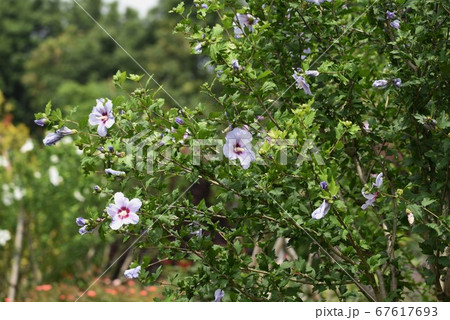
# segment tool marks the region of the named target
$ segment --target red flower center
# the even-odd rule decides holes
[[[124,207],[123,207],[119,210],[118,215],[121,219],[124,219],[129,217],[129,214],[130,210],[128,208]]]
[[[239,142],[237,142],[234,148],[234,152],[239,155],[243,153],[243,151],[244,151]]]

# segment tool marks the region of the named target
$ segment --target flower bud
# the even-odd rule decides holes
[[[320,184],[321,189],[322,189],[326,191],[328,190],[328,185],[326,181],[321,181]]]
[[[176,117],[175,119],[175,123],[177,123],[179,125],[185,124],[184,123],[183,119],[179,118],[181,117]]]

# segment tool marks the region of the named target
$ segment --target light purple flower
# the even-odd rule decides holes
[[[203,230],[201,229],[202,228],[198,229],[190,233],[192,235],[196,236],[198,240],[199,239],[202,238],[203,234]]]
[[[239,159],[241,166],[245,169],[249,168],[251,162],[255,160],[255,155],[252,150],[252,146],[251,141],[252,141],[252,137],[251,133],[246,130],[239,128],[235,128],[225,136],[226,142],[223,148],[223,152],[226,157],[231,160]]]
[[[202,45],[203,44],[199,43],[194,47],[194,51],[197,53],[202,53]]]
[[[238,71],[242,69],[242,68],[239,63],[238,60],[234,59],[232,61],[232,67],[234,71]]]
[[[363,124],[363,128],[366,132],[370,132],[370,128],[369,123],[368,121],[364,121]]]
[[[87,220],[81,217],[77,217],[79,218],[76,218],[76,224],[81,227],[85,225],[86,225],[87,221]]]
[[[56,130],[56,133],[62,135],[63,137],[69,135],[75,134],[78,131],[70,129],[64,126],[62,127],[58,130]]]
[[[191,230],[193,230],[190,234],[197,237],[197,239],[198,239],[202,238],[203,234],[203,229],[202,229],[200,224],[196,221],[195,221],[191,223],[190,222],[189,226]]]
[[[377,175],[375,183],[373,183],[373,187],[380,188],[383,182],[383,173],[381,173]]]
[[[42,119],[34,120],[34,122],[35,124],[42,127],[46,125],[44,124],[46,124],[48,120],[45,118],[40,118]]]
[[[377,80],[373,82],[373,87],[378,88],[385,88],[387,87],[389,83],[388,81],[383,79],[384,80]]]
[[[124,176],[127,174],[123,171],[120,171],[114,170],[110,168],[106,169],[105,168],[105,173],[108,174],[110,174],[116,176]]]
[[[126,270],[125,269],[124,275],[127,279],[131,279],[138,278],[141,270],[141,266],[137,266],[137,267]]]
[[[364,187],[362,190],[362,194],[366,200],[365,204],[363,204],[361,208],[364,210],[368,208],[370,206],[374,206],[374,204],[376,200],[379,195],[379,192],[377,192],[370,194],[366,194],[364,191]],[[377,175],[375,183],[374,182],[372,186],[375,188],[379,188],[382,186],[383,182],[383,173],[381,173]]]
[[[327,214],[331,207],[331,204],[324,200],[320,206],[312,213],[312,218],[316,220],[318,220],[324,218]]]
[[[399,29],[400,27],[400,21],[397,19],[395,20],[391,22],[390,21],[390,26],[394,28],[395,29]]]
[[[437,121],[434,119],[429,118],[431,117],[425,117],[424,120],[423,125],[429,130],[434,130],[436,129]]]
[[[320,73],[318,71],[314,70],[308,70],[305,72],[306,76],[310,76],[317,77]]]
[[[49,146],[55,145],[58,142],[63,138],[63,136],[59,134],[55,133],[49,133],[44,139],[43,141],[44,145]]]
[[[114,194],[114,199],[115,203],[109,205],[106,209],[108,214],[111,218],[112,222],[110,224],[111,229],[118,230],[122,225],[133,224],[137,224],[139,221],[139,216],[136,214],[142,205],[142,203],[139,199],[135,198],[130,201],[128,198],[124,197],[123,193],[119,192]]]
[[[82,226],[84,227],[79,228],[79,233],[80,235],[84,235],[88,233],[92,233],[94,231],[92,230],[87,230],[87,225]]]
[[[221,301],[224,297],[225,296],[225,292],[221,289],[217,289],[214,294],[215,299],[214,302],[221,302]]]
[[[208,9],[208,4],[207,6],[204,2],[202,5],[201,3],[201,7],[204,9]]]
[[[313,3],[317,5],[319,5],[326,1],[330,2],[329,1],[331,0],[305,0],[308,2]]]
[[[293,77],[297,83],[297,88],[300,88],[304,90],[305,94],[310,95],[312,95],[310,88],[308,84],[303,77],[298,74],[296,70],[293,75]]]
[[[320,184],[321,189],[326,190],[324,191],[328,190],[328,185],[326,181],[321,181]]]
[[[362,195],[366,198],[366,202],[360,207],[364,210],[365,210],[370,206],[374,206],[374,204],[379,194],[378,192],[377,192],[373,194],[366,194],[364,191],[364,187],[362,190]]]
[[[311,49],[309,47],[305,49],[304,48],[303,53],[306,55],[301,55],[301,60],[302,60],[306,59],[307,55],[309,55],[311,53]]]
[[[395,17],[395,12],[392,12],[388,10],[387,12],[386,10],[386,19],[391,20],[389,19],[394,19]]]
[[[179,118],[181,117],[176,117],[175,119],[175,123],[177,123],[179,125],[183,125],[184,123],[183,119]]]
[[[57,130],[53,133],[49,133],[44,139],[43,141],[44,145],[49,146],[55,145],[58,142],[65,136],[69,135],[74,134],[78,131],[74,130],[72,130],[64,126],[64,127],[61,128]]]
[[[402,80],[399,78],[397,78],[393,80],[393,82],[395,86],[395,87],[400,88],[402,85]]]
[[[233,22],[234,28],[235,38],[241,38],[244,33],[245,36],[245,29],[246,27],[249,32],[253,32],[254,30],[253,26],[257,24],[259,20],[253,16],[249,14],[241,14],[237,13],[235,18],[235,22]]]
[[[97,132],[101,137],[105,137],[107,134],[107,128],[110,128],[115,122],[114,116],[112,110],[113,106],[110,100],[105,101],[105,99],[97,99],[97,105],[93,108],[91,113],[89,116],[89,124],[93,126],[97,125]]]

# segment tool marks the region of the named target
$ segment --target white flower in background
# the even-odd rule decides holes
[[[9,231],[7,230],[0,230],[0,245],[3,246],[7,243],[6,242],[10,240],[11,239],[11,235]]]
[[[85,201],[85,197],[79,192],[81,191],[76,190],[73,194],[74,198],[80,202],[84,202]]]
[[[13,196],[15,200],[19,201],[23,198],[25,194],[25,190],[19,187],[15,186],[13,190]]]
[[[128,198],[124,197],[123,193],[119,192],[114,194],[114,199],[115,203],[110,205],[106,208],[107,212],[111,218],[112,222],[110,224],[111,229],[115,230],[119,229],[122,225],[133,224],[137,224],[139,221],[139,216],[136,214],[142,205],[142,203],[139,199],[135,198],[130,201]]]
[[[315,210],[312,214],[312,218],[316,220],[318,220],[324,218],[327,214],[331,207],[331,204],[329,203],[325,200],[323,200],[323,202],[320,206],[320,207]]]
[[[408,209],[406,210],[408,222],[411,225],[409,226],[413,226],[414,222],[414,216],[412,212],[410,212],[412,211]]]
[[[115,119],[112,110],[113,106],[111,100],[106,100],[102,98],[96,100],[97,104],[92,110],[91,114],[89,116],[89,124],[93,126],[97,125],[97,132],[101,137],[105,137],[107,134],[107,129],[113,127],[111,126],[115,123]]]
[[[68,136],[70,137],[68,137],[64,139],[63,139],[61,143],[65,145],[67,145],[73,143],[73,141],[72,137]]]
[[[226,142],[223,148],[223,152],[226,157],[231,160],[239,159],[241,166],[245,169],[249,168],[251,162],[255,160],[255,155],[252,150],[252,146],[251,141],[252,141],[252,137],[251,133],[246,130],[239,128],[235,128],[225,136]]]
[[[58,163],[59,161],[59,157],[57,155],[53,155],[50,157],[50,161],[53,163]]]
[[[139,274],[141,270],[141,266],[137,266],[137,267],[129,269],[124,272],[124,276],[128,279],[132,279],[140,277],[139,276]]]
[[[25,153],[33,150],[34,146],[34,145],[31,139],[27,139],[26,143],[21,147],[20,151],[21,153]]]
[[[9,206],[12,205],[14,198],[13,199],[13,194],[10,190],[9,186],[7,184],[3,184],[2,187],[3,192],[2,193],[2,201],[5,206]]]
[[[43,176],[42,175],[39,171],[35,171],[34,174],[33,174],[36,179],[39,179]]]
[[[6,168],[10,166],[10,164],[6,157],[0,156],[0,167],[4,167]]]
[[[49,179],[52,185],[57,186],[63,181],[63,178],[59,175],[59,171],[58,170],[55,166],[51,166],[49,169],[48,174],[49,172]]]

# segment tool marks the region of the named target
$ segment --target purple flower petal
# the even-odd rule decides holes
[[[324,200],[320,206],[320,207],[315,210],[312,214],[312,218],[316,220],[318,220],[324,218],[327,214],[331,207],[331,204]]]

